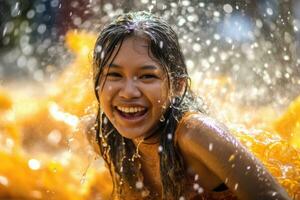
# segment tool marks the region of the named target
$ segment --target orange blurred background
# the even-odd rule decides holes
[[[0,199],[51,199],[55,200],[66,199],[74,200],[101,199],[108,199],[112,188],[111,181],[102,161],[95,152],[94,136],[88,135],[87,128],[93,123],[96,105],[94,97],[91,69],[91,53],[96,37],[93,33],[73,31],[69,31],[66,36],[66,45],[73,53],[75,57],[58,78],[41,86],[27,85],[18,84],[14,86],[0,88]],[[293,199],[300,199],[300,96],[291,102],[282,114],[270,106],[251,107],[237,104],[233,105],[229,100],[235,91],[234,82],[227,77],[219,77],[209,76],[202,80],[197,80],[197,74],[192,74],[192,88],[205,99],[209,99],[207,103],[215,117],[224,122],[231,130],[234,135],[252,152],[260,159],[288,192]]]

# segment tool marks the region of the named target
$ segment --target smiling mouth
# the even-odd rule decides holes
[[[115,108],[120,116],[127,119],[132,120],[138,119],[142,117],[147,113],[148,109],[144,107],[126,107],[116,106]]]

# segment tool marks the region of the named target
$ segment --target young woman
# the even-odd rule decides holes
[[[145,12],[122,14],[103,29],[96,43],[94,53],[94,71],[95,91],[99,104],[99,108],[96,123],[96,136],[100,151],[110,171],[114,186],[113,199],[212,199],[238,199],[247,200],[290,199],[286,193],[259,161],[244,148],[229,132],[224,126],[206,115],[198,104],[189,87],[189,78],[183,56],[179,46],[176,34],[168,24],[161,19]]]

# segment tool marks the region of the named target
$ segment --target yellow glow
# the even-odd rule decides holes
[[[38,91],[39,96],[31,96],[22,89],[13,91],[1,89],[0,94],[0,199],[8,196],[14,199],[42,199],[65,200],[108,199],[113,186],[108,172],[104,167],[103,163],[96,165],[86,137],[86,128],[93,123],[93,118],[87,121],[82,120],[85,116],[94,115],[96,111],[96,104],[93,88],[91,68],[91,55],[96,36],[92,33],[72,31],[66,35],[66,45],[75,55],[75,59],[66,68],[58,78],[52,82],[46,83],[47,87]],[[300,97],[293,101],[285,113],[277,120],[275,111],[272,107],[266,106],[255,108],[242,105],[236,105],[234,101],[235,84],[230,78],[209,76],[204,78],[198,73],[193,77],[192,88],[207,101],[213,114],[227,124],[235,136],[252,152],[259,158],[294,199],[300,199],[300,154],[299,150],[300,144]],[[233,155],[227,160],[232,161],[236,157]]]
[[[76,116],[68,113],[62,112],[57,104],[53,103],[52,102],[49,106],[50,114],[57,120],[62,121],[69,125],[73,128],[76,128],[79,122],[78,116],[77,118]]]
[[[29,168],[33,170],[37,170],[40,169],[41,165],[40,161],[39,161],[35,159],[30,159],[28,162],[28,164]]]

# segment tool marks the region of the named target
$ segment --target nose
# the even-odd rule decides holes
[[[137,86],[134,80],[126,80],[122,86],[119,92],[119,96],[125,99],[130,99],[139,98],[141,96],[141,92]]]

